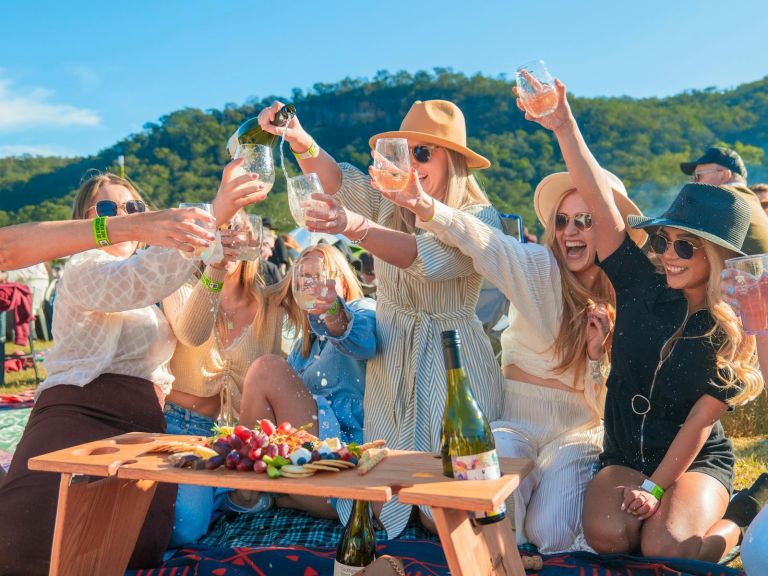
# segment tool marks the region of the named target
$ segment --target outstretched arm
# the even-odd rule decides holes
[[[616,204],[609,184],[603,171],[589,149],[582,135],[568,103],[565,85],[556,79],[556,88],[558,96],[558,105],[554,112],[540,118],[535,118],[526,112],[526,119],[533,121],[554,132],[562,152],[565,162],[576,188],[590,207],[596,231],[596,250],[600,260],[604,260],[620,246],[625,237],[625,224]],[[524,106],[518,98],[518,107],[525,112]]]

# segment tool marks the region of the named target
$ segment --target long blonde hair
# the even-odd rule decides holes
[[[615,319],[615,293],[608,278],[602,269],[598,270],[594,286],[590,288],[583,286],[574,273],[568,269],[564,256],[556,239],[555,226],[556,214],[564,199],[575,190],[565,193],[550,216],[544,234],[544,244],[552,251],[557,262],[560,273],[563,304],[560,327],[553,346],[558,362],[554,370],[558,375],[573,369],[577,380],[584,384],[584,376],[586,372],[587,354],[587,314],[601,303],[606,306],[611,324]],[[599,382],[594,382],[592,388],[585,386],[585,398],[590,406],[600,414],[603,413],[602,398],[603,394]],[[608,359],[611,356],[612,331],[606,340],[605,349]]]
[[[719,379],[725,388],[742,388],[737,394],[728,400],[729,405],[740,406],[756,398],[764,389],[764,381],[761,373],[757,366],[756,343],[755,337],[746,335],[738,317],[730,306],[722,300],[720,289],[721,279],[725,259],[736,255],[727,249],[704,240],[703,245],[710,267],[706,295],[706,304],[715,322],[715,327],[706,335],[713,339],[719,334],[723,341],[716,354],[716,363]]]
[[[447,190],[443,202],[447,206],[459,209],[475,205],[489,205],[490,203],[485,193],[468,167],[466,159],[463,155],[447,148],[442,148],[446,153],[447,160],[448,182]],[[411,233],[415,231],[415,215],[407,209],[396,205],[387,227],[396,230]]]
[[[297,256],[296,264],[305,256],[312,253],[318,253],[322,257],[329,275],[333,278],[337,278],[341,281],[342,289],[342,296],[346,302],[357,300],[363,298],[364,294],[359,281],[354,271],[342,253],[332,245],[321,243],[305,249]],[[301,353],[306,359],[309,355],[312,347],[311,334],[307,312],[301,309],[299,326],[302,340]]]

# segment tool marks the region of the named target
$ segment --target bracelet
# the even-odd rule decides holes
[[[333,303],[331,307],[326,311],[326,317],[334,315],[338,312],[339,308],[339,299],[337,298]]]
[[[209,277],[203,272],[200,278],[200,283],[204,286],[206,290],[212,293],[218,293],[222,291],[223,286],[223,282],[219,281],[213,280]]]
[[[301,160],[310,159],[319,156],[320,149],[314,140],[305,152],[301,153],[295,152],[291,147],[291,151],[297,160]]]
[[[351,243],[355,245],[360,245],[365,239],[370,229],[370,222],[366,219],[364,220],[367,225],[361,237],[355,240],[351,240]]]
[[[96,244],[100,247],[110,246],[111,242],[108,236],[106,222],[108,217],[104,216],[100,216],[93,220],[93,233]]]
[[[654,496],[659,502],[665,494],[665,490],[648,478],[646,478],[641,485],[640,488]]]

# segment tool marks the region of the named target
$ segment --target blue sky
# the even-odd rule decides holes
[[[445,0],[381,0],[374,2],[343,0],[294,0],[287,2],[176,0],[125,0],[121,2],[74,0],[0,0],[0,157],[20,153],[91,154],[138,130],[165,114],[183,107],[214,108],[272,94],[289,96],[293,87],[307,89],[317,82],[334,82],[347,76],[371,77],[380,69],[414,71],[446,66],[461,72],[513,76],[516,66],[541,57],[576,95],[668,96],[687,89],[726,88],[768,76],[768,3],[764,0],[729,1],[647,0],[632,3],[600,0],[463,1]]]

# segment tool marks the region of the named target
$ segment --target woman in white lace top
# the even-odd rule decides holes
[[[178,250],[154,247],[136,252],[137,242],[121,242],[78,254],[69,261],[60,280],[53,327],[55,342],[45,363],[49,376],[39,387],[34,408],[14,456],[9,475],[0,488],[0,574],[48,574],[59,480],[54,474],[28,471],[26,463],[33,456],[132,431],[164,432],[165,421],[161,406],[162,395],[170,389],[172,378],[167,366],[176,344],[175,338],[157,303],[190,279],[196,270],[195,261],[182,258]],[[79,190],[73,209],[73,220],[129,211],[143,212],[143,199],[130,182],[109,173],[90,178]],[[134,568],[159,564],[170,537],[175,486],[160,484],[157,490],[130,563]],[[256,194],[251,201],[263,199],[260,184],[249,176],[231,178],[233,163],[227,167],[214,207],[219,222],[226,222],[243,202],[244,195]]]

